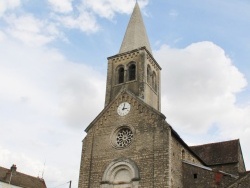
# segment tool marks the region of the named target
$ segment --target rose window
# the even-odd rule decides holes
[[[119,147],[125,147],[129,145],[130,145],[130,144],[132,141],[133,137],[133,133],[130,129],[126,127],[127,128],[123,128],[118,131],[116,137],[116,145]]]

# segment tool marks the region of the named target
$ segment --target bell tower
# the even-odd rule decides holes
[[[118,54],[108,57],[108,67],[105,104],[104,108],[99,114],[88,126],[85,130],[87,134],[83,141],[81,161],[79,177],[79,188],[158,188],[170,188],[170,173],[171,167],[169,162],[171,158],[170,147],[171,149],[170,138],[171,132],[164,115],[160,111],[160,74],[161,68],[153,57],[146,31],[138,3],[136,3],[131,17],[121,46]]]
[[[140,9],[138,3],[136,3],[125,34],[120,50],[118,54],[110,57],[108,57],[108,69],[106,91],[105,107],[124,89],[128,90],[143,101],[157,110],[160,111],[160,72],[161,68],[154,58],[152,52],[146,31]]]

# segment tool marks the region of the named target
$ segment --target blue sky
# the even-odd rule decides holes
[[[118,53],[135,0],[0,0],[0,118],[1,132],[5,133],[0,138],[0,165],[8,168],[15,162],[19,171],[41,177],[44,170],[44,177],[49,188],[64,184],[59,187],[68,187],[67,181],[73,180],[73,187],[77,187],[81,150],[81,141],[85,135],[84,130],[103,108],[104,103],[107,57],[112,56]],[[250,11],[250,2],[246,0],[202,0],[188,0],[184,2],[179,0],[139,0],[154,57],[162,67],[162,112],[167,116],[167,120],[186,142],[191,145],[235,139],[240,139],[247,169],[250,169],[250,157],[248,144],[250,140],[250,90],[248,85],[250,78]]]

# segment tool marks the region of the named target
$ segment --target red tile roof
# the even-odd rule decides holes
[[[22,187],[35,188],[46,188],[46,186],[45,181],[41,178],[35,177],[28,175],[16,171],[12,173],[11,180],[10,184],[13,185]],[[2,182],[9,183],[11,172],[11,171],[12,170],[1,167],[0,168],[0,181]]]

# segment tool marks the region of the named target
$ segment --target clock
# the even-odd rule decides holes
[[[118,106],[117,111],[117,112],[120,116],[124,116],[128,114],[130,110],[131,107],[129,103],[127,102],[123,102]]]

